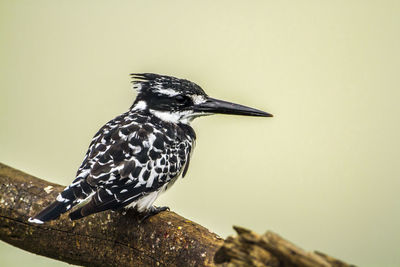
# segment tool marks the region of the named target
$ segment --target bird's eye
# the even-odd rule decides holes
[[[186,101],[186,97],[185,97],[181,95],[177,95],[175,98],[175,100],[179,103],[185,103]]]

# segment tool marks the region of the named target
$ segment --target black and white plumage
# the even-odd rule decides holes
[[[204,91],[197,85],[189,81],[168,76],[146,73],[144,74],[132,74],[134,86],[138,92],[137,98],[129,111],[108,122],[94,136],[82,164],[78,170],[75,180],[58,195],[56,201],[35,216],[29,219],[30,222],[39,223],[56,219],[62,214],[77,206],[75,210],[69,214],[71,219],[75,220],[105,210],[116,210],[126,207],[136,208],[140,212],[156,213],[164,209],[158,209],[152,206],[158,196],[172,185],[180,175],[184,177],[188,169],[191,154],[193,150],[196,138],[195,132],[189,124],[195,117],[217,113],[257,116],[273,116],[262,111],[208,97]]]

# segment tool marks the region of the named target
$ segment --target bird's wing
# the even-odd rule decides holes
[[[117,209],[127,205],[144,195],[159,190],[172,179],[179,175],[186,163],[190,153],[191,143],[187,140],[176,138],[176,129],[170,129],[166,132],[156,129],[151,124],[128,120],[129,121],[109,122],[99,135],[95,138],[86,158],[87,164],[81,167],[81,173],[87,173],[84,182],[97,189],[90,203],[71,214],[71,218],[77,218],[108,209]]]

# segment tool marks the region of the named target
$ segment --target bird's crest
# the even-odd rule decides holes
[[[207,95],[202,88],[196,84],[188,80],[165,75],[161,75],[152,73],[132,73],[130,75],[132,79],[133,86],[139,93],[147,91],[154,91],[156,92],[162,90],[172,90],[185,94],[198,94]]]

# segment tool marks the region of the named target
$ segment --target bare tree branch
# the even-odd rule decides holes
[[[27,223],[28,218],[50,203],[63,188],[59,185],[50,183],[14,169],[0,163],[0,239],[12,245],[28,251],[62,261],[79,265],[114,266],[156,266],[160,265],[175,266],[212,266],[214,253],[224,242],[215,234],[203,227],[172,212],[162,212],[139,224],[134,212],[129,212],[125,215],[119,212],[104,212],[73,222],[65,214],[58,220],[41,225]]]
[[[19,171],[0,163],[0,239],[12,245],[31,252],[73,264],[89,266],[224,266],[291,267],[295,266],[306,267],[347,267],[354,266],[319,252],[307,252],[270,231],[263,235],[259,235],[249,230],[239,227],[234,227],[239,236],[228,237],[225,241],[203,227],[172,212],[162,212],[150,218],[143,223],[139,223],[136,214],[131,210],[124,215],[120,212],[105,212],[89,216],[74,222],[70,221],[67,215],[62,215],[60,219],[43,225],[31,224],[27,222],[28,218],[50,203],[63,188],[59,185],[50,183]]]
[[[237,237],[229,237],[225,240],[224,244],[216,253],[214,259],[217,264],[225,264],[233,266],[246,266],[269,267],[353,267],[355,266],[329,256],[320,252],[307,252],[269,230],[263,235],[259,235],[247,229],[235,226],[234,228],[238,235]]]

